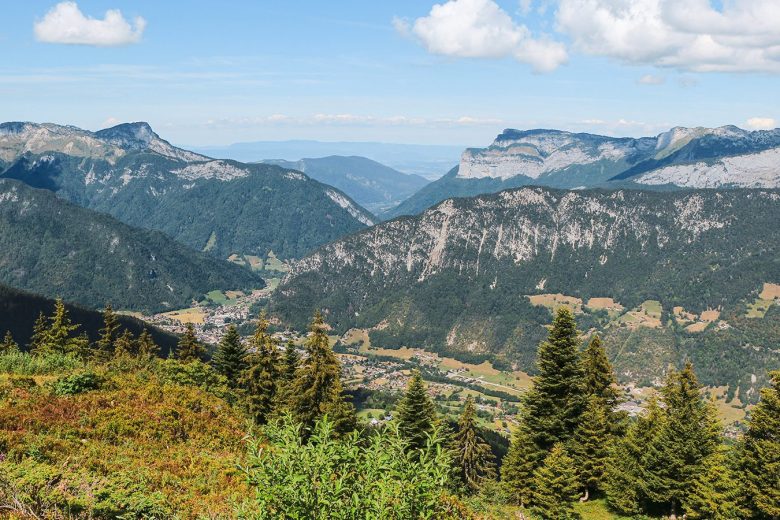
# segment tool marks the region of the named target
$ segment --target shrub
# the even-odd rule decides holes
[[[59,378],[53,385],[53,390],[56,395],[64,396],[65,395],[76,395],[85,392],[99,389],[103,382],[103,378],[92,372],[84,372]]]
[[[38,356],[23,352],[13,351],[0,354],[0,373],[6,373],[31,376],[34,375],[48,375],[68,372],[84,366],[83,362],[73,355],[69,355],[58,353],[52,353]]]

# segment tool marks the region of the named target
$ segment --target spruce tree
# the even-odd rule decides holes
[[[29,353],[36,354],[43,351],[44,346],[47,342],[48,330],[48,325],[46,317],[42,311],[41,311],[33,326],[33,330],[28,347]]]
[[[728,449],[721,444],[716,451],[704,459],[702,465],[702,470],[694,480],[691,490],[683,504],[686,511],[686,517],[695,520],[733,520],[748,517],[740,506],[741,491],[738,478],[731,466],[728,456]]]
[[[62,300],[58,298],[55,302],[55,309],[53,314],[50,319],[48,338],[48,350],[61,353],[71,353],[77,348],[74,344],[72,335],[80,326],[71,322],[68,311]]]
[[[204,361],[206,357],[206,349],[198,340],[192,323],[187,323],[185,327],[185,332],[180,338],[176,348],[175,357],[184,362],[190,362],[198,360]]]
[[[749,426],[743,441],[740,464],[741,476],[745,483],[747,497],[751,510],[773,520],[780,518],[780,370],[770,373],[771,386],[761,390],[759,402],[752,411]]]
[[[279,355],[276,341],[268,332],[269,323],[264,313],[261,313],[254,333],[250,341],[252,352],[249,359],[248,369],[245,374],[244,387],[247,391],[249,411],[257,424],[265,424],[275,409],[280,411],[286,403],[281,402],[278,395],[279,373]]]
[[[5,335],[2,344],[0,344],[0,354],[6,353],[17,352],[19,351],[19,346],[15,341],[9,329]]]
[[[292,341],[288,341],[279,367],[278,382],[276,386],[276,394],[277,410],[281,411],[290,408],[292,389],[296,376],[296,372],[300,363],[300,358]]]
[[[340,364],[330,346],[322,315],[318,312],[315,316],[310,327],[310,333],[305,344],[307,356],[298,369],[292,391],[290,408],[294,418],[304,426],[308,433],[314,425],[316,420],[325,415],[333,422],[335,431],[341,434],[354,430],[356,420],[353,407],[345,401],[342,389]]]
[[[591,340],[582,355],[582,361],[584,377],[584,391],[587,396],[596,396],[604,401],[608,410],[612,410],[620,403],[620,393],[617,387],[617,381],[611,364],[608,359],[600,339],[596,334]]]
[[[573,520],[581,518],[575,510],[572,503],[578,499],[578,478],[573,459],[567,454],[562,444],[558,443],[554,445],[542,464],[534,473],[534,487],[532,511],[542,520]]]
[[[579,426],[572,440],[572,453],[580,478],[580,483],[584,492],[584,500],[588,499],[591,493],[600,490],[608,456],[608,447],[611,443],[610,425],[607,413],[607,406],[600,396],[591,395]]]
[[[644,466],[645,491],[650,499],[655,502],[668,505],[672,517],[676,517],[679,508],[687,499],[692,490],[693,484],[703,470],[703,461],[716,450],[720,441],[720,429],[713,406],[702,398],[701,389],[691,364],[687,363],[681,372],[671,371],[662,392],[665,419],[658,434],[647,447],[647,454]]]
[[[665,418],[655,396],[651,396],[645,410],[629,427],[625,436],[613,445],[606,463],[603,486],[609,504],[612,508],[625,515],[636,515],[642,512],[647,500],[644,478],[646,472],[645,463],[647,446],[652,442],[661,430]]]
[[[505,492],[512,503],[524,506],[531,502],[532,494],[533,475],[537,465],[534,455],[537,451],[527,427],[522,420],[513,434],[508,452],[502,462],[501,471],[501,479]]]
[[[140,357],[151,358],[159,356],[160,352],[160,347],[155,342],[148,330],[144,327],[136,342],[135,350]]]
[[[496,469],[495,458],[489,445],[480,437],[476,423],[476,410],[473,399],[469,396],[458,422],[458,429],[454,439],[454,459],[460,479],[469,491],[477,491],[486,480],[490,480],[496,478]]]
[[[212,359],[212,363],[217,372],[226,377],[229,385],[234,388],[239,385],[248,366],[247,361],[247,350],[241,339],[235,324],[231,324],[222,338]]]
[[[436,421],[435,406],[427,394],[426,386],[419,370],[414,370],[407,386],[406,392],[398,404],[395,413],[395,417],[401,437],[406,440],[409,449],[414,451],[421,450],[427,445],[429,435],[433,432]]]
[[[97,349],[96,358],[105,360],[112,356],[114,351],[114,341],[118,338],[120,325],[117,315],[113,311],[112,306],[108,303],[103,312],[103,328],[99,329],[100,337],[96,344]]]
[[[120,333],[114,342],[114,357],[129,357],[135,355],[135,341],[132,334],[128,329],[125,329],[121,334]]]

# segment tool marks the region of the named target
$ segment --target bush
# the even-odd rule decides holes
[[[7,352],[0,355],[0,373],[6,373],[31,376],[36,375],[46,375],[64,373],[84,366],[84,363],[75,356],[56,353],[37,356],[22,352]]]
[[[103,382],[103,378],[92,372],[84,372],[63,377],[54,382],[53,387],[54,394],[62,396],[67,395],[76,395],[85,392],[99,389]]]

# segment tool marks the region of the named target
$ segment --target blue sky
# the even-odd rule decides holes
[[[672,126],[773,126],[780,117],[780,24],[780,3],[773,0],[733,0],[730,6],[704,0],[675,0],[691,12],[653,8],[670,0],[625,0],[635,11],[608,11],[615,0],[450,0],[435,10],[433,0],[380,2],[350,1],[255,2],[80,0],[75,8],[85,16],[103,20],[108,9],[119,9],[127,30],[119,34],[87,33],[87,44],[68,44],[68,19],[46,19],[57,1],[28,0],[3,3],[0,27],[0,119],[64,123],[97,130],[114,122],[146,120],[164,137],[178,144],[215,145],[254,140],[311,139],[486,145],[504,128],[550,127],[615,135],[654,135]],[[605,13],[615,17],[602,24]]]

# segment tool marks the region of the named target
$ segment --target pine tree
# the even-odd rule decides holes
[[[615,444],[610,452],[606,465],[603,486],[607,496],[607,501],[612,508],[626,515],[636,515],[642,512],[647,499],[644,489],[645,485],[643,478],[646,471],[644,467],[647,447],[655,438],[661,430],[665,418],[655,396],[651,396],[643,414],[638,417],[629,427],[626,435]]]
[[[176,358],[184,362],[191,362],[197,360],[204,360],[206,356],[206,349],[198,340],[192,323],[187,323],[185,327],[185,333],[180,337],[175,354]]]
[[[288,341],[284,353],[279,369],[279,376],[276,391],[277,410],[281,411],[290,408],[292,389],[296,376],[296,372],[300,363],[300,358],[292,341]]]
[[[124,331],[118,336],[114,342],[114,357],[127,357],[135,355],[135,341],[132,334],[128,329],[124,329]]]
[[[55,302],[55,309],[53,314],[50,318],[50,322],[47,342],[48,346],[48,350],[60,353],[71,353],[76,349],[74,344],[72,335],[80,326],[71,322],[68,311],[62,300],[58,298]]]
[[[291,404],[291,411],[296,420],[304,425],[309,432],[317,419],[325,415],[334,423],[334,428],[339,434],[354,430],[356,420],[353,407],[345,401],[342,389],[340,364],[330,346],[322,315],[318,311],[310,327],[310,334],[305,344],[307,356],[301,364],[292,387]]]
[[[398,405],[395,412],[395,417],[401,437],[407,441],[409,450],[422,450],[427,444],[429,435],[433,432],[436,421],[435,406],[427,394],[426,386],[419,370],[414,370],[410,379],[405,393]]]
[[[155,342],[148,330],[144,327],[136,342],[135,350],[140,357],[151,358],[159,356],[160,352],[160,347]]]
[[[19,352],[19,347],[15,341],[9,329],[5,335],[2,344],[0,344],[0,354],[6,353]]]
[[[702,470],[694,481],[691,491],[685,500],[686,517],[695,520],[733,520],[746,517],[740,506],[741,491],[738,478],[731,466],[728,459],[728,450],[721,444],[716,451],[704,459],[702,465]]]
[[[114,349],[114,343],[118,336],[119,332],[120,324],[117,316],[114,312],[110,304],[105,307],[103,314],[103,328],[99,329],[100,337],[96,343],[97,351],[95,354],[98,359],[108,359],[113,355]]]
[[[588,500],[591,492],[600,490],[608,456],[608,447],[611,443],[610,425],[607,413],[607,406],[601,396],[591,395],[585,411],[582,416],[582,420],[572,440],[572,454],[579,472],[581,486],[584,490],[584,500]]]
[[[226,377],[228,384],[232,387],[237,387],[240,383],[248,366],[247,361],[247,350],[241,339],[235,324],[231,324],[222,338],[212,359],[212,363],[217,372]]]
[[[672,518],[677,516],[678,507],[686,501],[695,481],[703,470],[703,460],[716,451],[720,440],[720,429],[713,406],[702,398],[701,389],[691,364],[687,363],[684,369],[678,373],[672,370],[662,391],[665,419],[658,434],[647,447],[647,455],[644,465],[645,492],[650,499],[658,503],[668,504]]]
[[[513,434],[508,452],[502,462],[501,471],[501,480],[505,491],[511,502],[523,506],[531,503],[532,495],[533,476],[536,466],[536,460],[533,456],[536,452],[536,447],[533,443],[531,435],[526,426],[522,421]]]
[[[543,520],[572,520],[581,518],[573,507],[573,503],[578,497],[578,479],[573,459],[566,452],[562,444],[558,443],[554,445],[542,464],[534,473],[533,512]]]
[[[33,330],[28,347],[29,353],[36,354],[43,350],[44,346],[47,342],[48,328],[47,319],[43,312],[41,311],[33,326]]]
[[[740,469],[742,478],[745,482],[746,492],[751,509],[762,514],[767,518],[780,519],[780,370],[770,373],[771,386],[761,390],[759,402],[752,411],[749,426],[744,438],[741,453]]]
[[[251,347],[253,351],[249,359],[249,365],[245,375],[244,386],[247,392],[249,411],[257,424],[265,424],[275,409],[281,410],[285,403],[278,400],[279,358],[277,343],[268,332],[269,323],[264,313],[260,313],[257,326],[250,342]]]
[[[593,395],[603,400],[606,405],[608,410],[613,410],[620,403],[620,393],[617,387],[617,381],[611,364],[608,359],[600,339],[596,334],[591,340],[582,355],[582,361],[584,377],[584,391],[587,396]]]
[[[476,423],[476,410],[473,399],[469,396],[459,419],[457,432],[454,438],[454,459],[461,481],[471,491],[477,491],[486,480],[490,480],[496,478],[496,469],[495,458],[490,447],[479,435]]]

